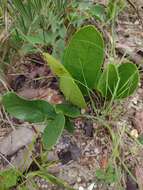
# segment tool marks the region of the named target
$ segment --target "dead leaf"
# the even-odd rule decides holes
[[[33,129],[26,127],[22,127],[20,128],[16,130],[15,130],[8,134],[8,136],[3,139],[0,143],[0,151],[3,155],[8,156],[12,155],[13,154],[19,150],[21,148],[31,143],[36,136],[36,134]]]
[[[13,130],[11,129],[13,128],[8,127],[0,127],[0,143],[4,137]]]
[[[61,95],[60,96],[56,90],[49,88],[45,89],[43,88],[39,88],[37,89],[24,89],[24,90],[19,92],[18,94],[23,97],[29,99],[40,99],[45,100],[52,104],[59,104],[63,102],[63,97]]]
[[[26,148],[22,148],[24,149],[20,149],[11,159],[11,164],[16,168],[22,172],[23,172],[29,168],[33,160],[32,159],[32,153],[31,149],[30,151]],[[8,168],[12,167],[10,166],[12,165],[8,165]]]
[[[105,156],[103,156],[100,162],[100,165],[101,169],[106,169],[108,166],[108,158],[106,154]]]
[[[119,53],[123,55],[126,54],[124,55],[128,56],[129,59],[134,62],[138,65],[140,65],[142,68],[143,60],[143,56],[138,53],[138,51],[142,51],[140,50],[139,49],[136,53],[135,49],[133,52],[133,48],[128,46],[128,45],[123,44],[119,43],[117,43],[116,48]]]

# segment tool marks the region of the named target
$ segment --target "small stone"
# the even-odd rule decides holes
[[[44,189],[48,188],[48,184],[45,184],[44,183],[43,188],[46,188]]]
[[[80,177],[78,177],[77,180],[78,184],[79,183],[82,181]]]
[[[42,177],[41,182],[45,182],[45,178],[44,180]]]
[[[138,97],[134,97],[132,100],[133,104],[136,105],[137,105],[138,101]]]
[[[85,146],[87,144],[84,142],[83,141],[82,146]]]
[[[83,153],[87,156],[90,156],[90,152],[89,151],[85,151],[85,153]]]
[[[81,109],[81,114],[85,114],[86,110],[85,109]]]
[[[134,24],[137,25],[139,24],[139,21],[137,19]]]
[[[137,130],[135,129],[133,129],[130,134],[132,137],[137,138],[138,138],[139,135]]]
[[[88,166],[91,171],[93,169],[93,165],[91,164],[88,165]]]
[[[100,152],[101,151],[97,148],[95,148],[94,151],[95,154],[99,154]]]
[[[93,155],[94,154],[94,150],[92,150],[89,152]]]
[[[79,189],[79,185],[77,184],[78,183],[74,184],[73,188],[75,189]]]
[[[41,187],[43,190],[45,188],[45,184],[42,184]]]
[[[82,186],[85,187],[87,186],[86,183],[83,183]]]
[[[84,190],[84,188],[80,186],[79,189],[80,190]]]
[[[88,188],[88,190],[93,190],[94,186],[95,188],[95,183],[92,183]]]

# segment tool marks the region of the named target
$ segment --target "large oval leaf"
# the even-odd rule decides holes
[[[74,80],[69,73],[62,64],[53,57],[47,53],[42,54],[50,67],[53,73],[55,73],[59,78],[60,76],[60,88],[63,93],[65,96],[67,100],[68,100],[75,105],[82,108],[86,107],[86,104],[83,96],[79,88],[75,82]]]
[[[46,119],[50,119],[54,118],[56,114],[54,108],[54,107],[47,102],[43,100],[29,100],[23,99],[23,98],[18,96],[14,93],[13,92],[9,92],[4,95],[3,94],[2,102],[7,112],[12,116],[16,118],[21,120],[30,122],[34,123],[38,122],[42,122]]]
[[[101,93],[103,97],[105,97],[109,99],[116,96],[116,91],[118,87],[119,80],[118,71],[115,65],[113,64],[108,64],[106,69],[105,69],[101,75],[98,83],[97,88]]]
[[[138,86],[140,76],[139,78],[139,71],[136,65],[132,63],[125,63],[123,64],[118,67],[118,71],[120,79],[120,81],[117,92],[117,97],[116,97],[117,99],[124,98],[128,97],[130,95],[135,91]]]
[[[63,58],[63,63],[66,69],[69,71],[73,78],[79,81],[79,87],[81,88],[82,92],[87,93],[87,88],[84,87],[86,86],[91,89],[97,86],[98,78],[99,74],[101,70],[101,66],[103,62],[104,56],[104,42],[101,34],[97,30],[94,26],[89,25],[82,28],[74,34],[74,35],[69,43],[68,47],[65,50]]]
[[[48,125],[45,129],[43,135],[43,143],[46,149],[50,150],[57,142],[63,131],[65,123],[65,118],[63,114],[57,114],[54,120],[53,121],[49,121]]]

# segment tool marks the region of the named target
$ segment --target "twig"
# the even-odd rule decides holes
[[[12,122],[9,118],[9,117],[5,111],[4,107],[2,105],[3,113],[4,113],[6,118],[8,122],[14,131],[15,129],[16,131],[16,129]]]
[[[0,153],[0,157],[6,161],[14,170],[15,168],[16,167],[12,164],[11,163],[4,155]]]

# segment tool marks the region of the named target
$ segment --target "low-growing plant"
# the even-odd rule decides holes
[[[52,105],[45,101],[41,100],[31,100],[33,101],[26,100],[18,96],[14,92],[9,92],[3,96],[3,104],[7,112],[14,117],[26,121],[35,123],[40,122],[45,122],[47,126],[44,131],[43,136],[43,142],[46,148],[50,150],[55,144],[62,133],[64,128],[68,129],[70,131],[74,130],[73,129],[72,125],[69,124],[71,118],[75,118],[80,116],[80,112],[77,107],[86,108],[86,102],[83,95],[90,95],[95,90],[103,96],[107,100],[109,100],[109,102],[113,102],[113,100],[126,98],[134,92],[138,85],[139,81],[139,72],[137,67],[132,63],[127,62],[120,65],[113,64],[109,63],[106,68],[102,72],[102,68],[104,57],[104,41],[102,36],[100,32],[93,26],[89,25],[82,28],[75,33],[64,52],[64,55],[62,60],[62,64],[54,58],[54,57],[47,53],[42,53],[45,59],[53,72],[59,77],[60,83],[60,88],[65,96],[67,101],[71,102],[75,107],[69,104]]]
[[[60,86],[62,91],[68,100],[74,104],[81,107],[85,107],[85,104],[81,104],[80,100],[79,95],[75,96],[76,90],[72,88],[72,86],[68,84],[68,86],[64,85],[64,87],[61,83],[66,82],[69,77],[70,81],[74,80],[79,93],[80,90],[80,97],[83,95],[89,94],[89,91],[95,90],[101,93],[102,96],[109,100],[126,98],[133,93],[136,89],[138,85],[139,81],[139,73],[138,69],[136,65],[130,62],[123,63],[119,65],[109,63],[106,68],[102,70],[103,63],[104,57],[104,41],[102,36],[100,32],[93,26],[89,25],[82,28],[74,34],[67,47],[64,52],[62,63],[64,64],[61,64],[55,59],[47,53],[43,54],[52,71],[60,78]],[[63,79],[63,76],[66,73],[70,74]],[[68,95],[67,91],[70,92]]]

